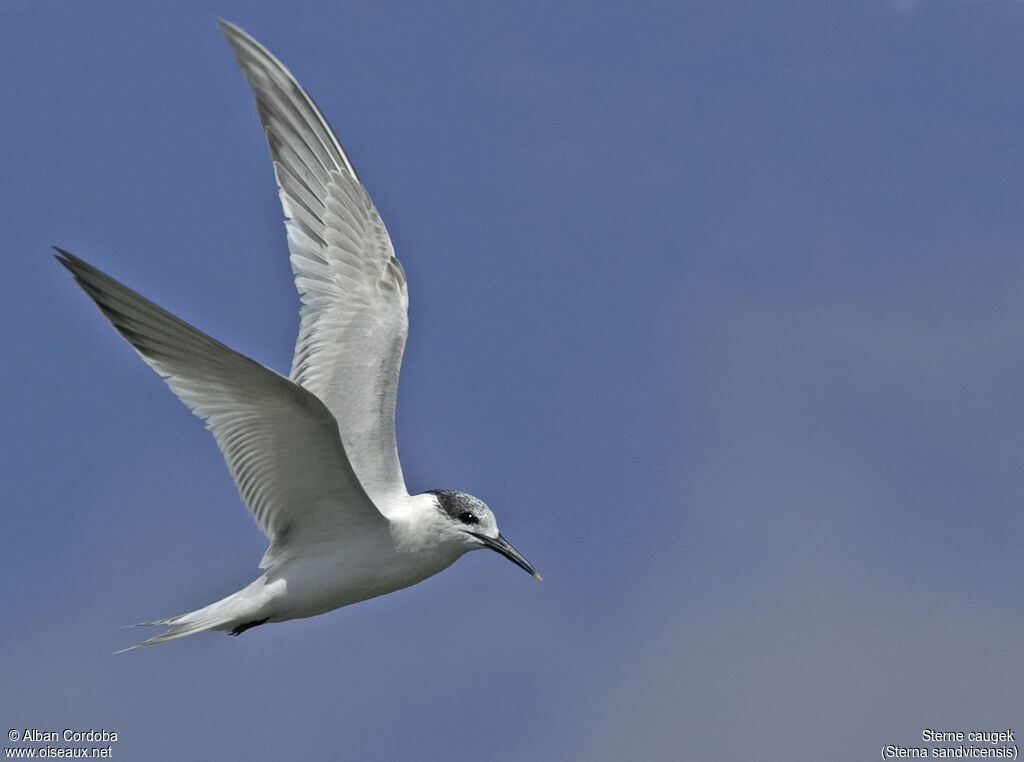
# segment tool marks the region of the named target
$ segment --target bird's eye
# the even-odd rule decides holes
[[[464,511],[458,515],[458,519],[465,524],[474,524],[478,523],[478,519],[476,515],[469,511]]]

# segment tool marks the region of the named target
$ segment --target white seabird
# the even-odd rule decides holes
[[[300,326],[291,372],[287,378],[223,345],[67,251],[58,248],[58,258],[128,342],[213,433],[243,499],[270,544],[259,566],[266,571],[245,588],[191,613],[145,623],[168,626],[168,630],[132,648],[157,644],[209,629],[226,630],[235,635],[259,624],[312,616],[413,585],[445,569],[467,551],[493,548],[539,579],[533,566],[500,535],[493,513],[481,500],[461,492],[440,489],[411,496],[406,489],[395,442],[395,406],[400,367],[408,332],[406,280],[385,227],[350,162],[321,112],[287,69],[257,41],[229,22],[217,21],[252,88],[271,151],[285,216],[290,257],[301,299]]]

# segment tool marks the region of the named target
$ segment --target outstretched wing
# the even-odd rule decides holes
[[[261,566],[265,568],[288,558],[293,550],[305,555],[317,546],[386,522],[361,486],[347,458],[333,416],[316,396],[297,384],[207,336],[88,263],[59,248],[59,260],[123,336],[193,412],[204,420],[216,439],[242,497],[270,544]]]
[[[290,378],[319,397],[336,418],[345,448],[364,489],[379,507],[388,505],[387,497],[407,495],[396,448],[395,411],[398,380],[408,330],[406,281],[385,227],[342,148],[318,108],[287,69],[258,42],[231,23],[217,21],[255,95],[258,112],[269,142],[285,217],[290,258],[302,304],[300,328]]]

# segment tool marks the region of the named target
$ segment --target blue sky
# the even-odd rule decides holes
[[[1021,718],[1024,447],[1024,3],[1010,1],[566,3],[185,2],[136,4],[0,0],[0,143],[3,147],[0,346],[8,361],[2,405],[5,550],[0,561],[0,720],[11,728],[116,730],[115,759],[178,759],[867,759],[886,744],[919,745],[923,728],[969,731],[1011,728]],[[540,584],[493,553],[472,553],[443,574],[411,589],[312,619],[257,628],[236,639],[214,633],[114,657],[143,634],[122,625],[195,609],[253,579],[265,543],[244,509],[211,437],[125,344],[49,255],[53,243],[84,257],[225,343],[278,370],[288,370],[298,317],[272,169],[249,91],[212,19],[235,21],[283,59],[326,113],[385,219],[410,282],[411,330],[399,397],[399,446],[410,489],[462,488],[488,501],[507,536],[545,575]]]

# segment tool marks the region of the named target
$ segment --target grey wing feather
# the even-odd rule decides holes
[[[58,248],[58,258],[119,332],[195,414],[206,421],[220,448],[241,495],[270,544],[261,566],[267,567],[288,557],[290,548],[329,541],[385,521],[361,487],[348,461],[333,416],[313,394],[279,374],[221,344],[74,255]]]
[[[256,97],[257,108],[268,139],[285,216],[291,263],[301,300],[300,326],[290,378],[318,396],[337,418],[342,440],[364,489],[379,506],[388,505],[388,497],[406,494],[395,438],[395,411],[399,374],[408,332],[406,280],[383,222],[343,150],[318,108],[282,63],[246,33],[228,22],[218,22]]]

